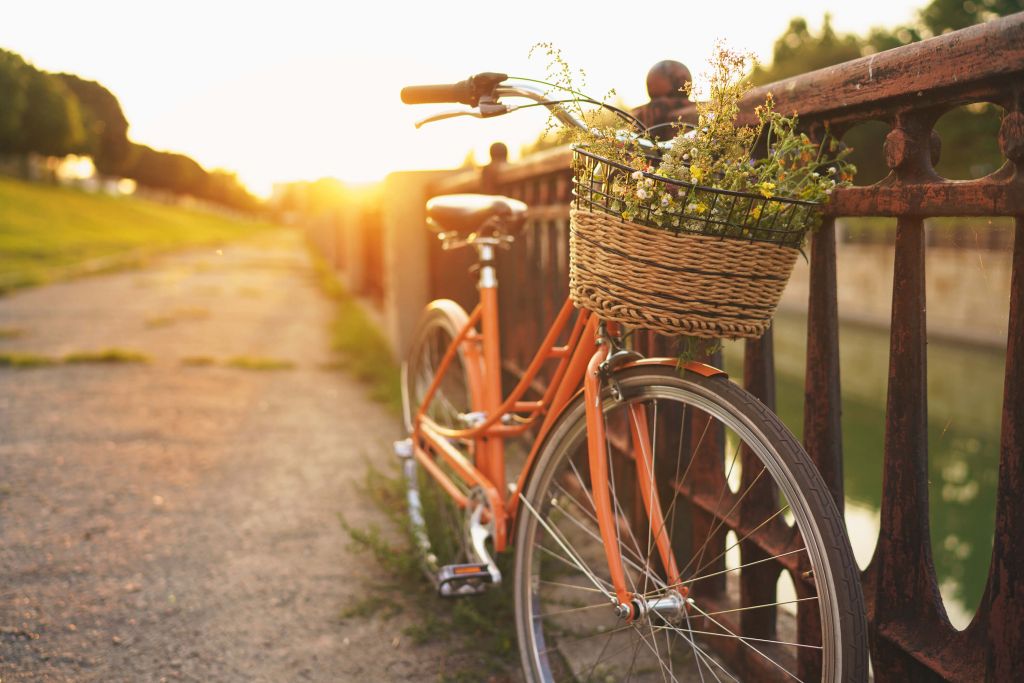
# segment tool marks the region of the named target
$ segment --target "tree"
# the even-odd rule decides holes
[[[79,101],[86,134],[83,152],[91,156],[98,171],[112,176],[122,173],[130,159],[131,145],[127,136],[128,122],[116,97],[107,89],[99,83],[82,79],[75,75],[63,73],[58,76]]]
[[[1003,16],[1024,10],[1024,0],[933,0],[930,4],[919,12],[918,19],[921,29],[930,36],[935,36]]]
[[[792,19],[788,28],[774,43],[772,63],[767,66],[758,65],[751,74],[751,81],[756,85],[765,84],[860,57],[862,53],[862,40],[853,34],[837,34],[832,27],[830,14],[825,14],[823,26],[820,35],[814,35],[810,32],[806,20],[802,18]]]
[[[37,153],[48,156],[63,156],[78,151],[85,140],[85,133],[77,99],[58,77],[31,68],[27,81],[26,95],[27,105],[22,117],[20,151]]]
[[[22,146],[21,142],[22,125],[28,104],[27,89],[30,68],[18,54],[0,49],[0,153],[20,151]]]
[[[154,150],[149,146],[132,143],[131,160],[126,164],[125,175],[134,179],[141,185],[157,189],[162,189],[179,194],[189,194],[198,197],[207,173],[198,163],[184,155]]]
[[[803,18],[792,19],[788,30],[774,43],[772,63],[768,66],[755,68],[751,76],[753,83],[763,84],[886,50],[1015,12],[1024,10],[1024,0],[933,0],[919,14],[914,24],[891,29],[875,28],[865,37],[834,32],[827,14],[820,35],[812,34]],[[936,124],[936,131],[944,142],[939,171],[953,178],[977,177],[995,169],[1002,161],[995,141],[1000,121],[997,108],[991,105],[972,105],[949,112]],[[889,173],[880,153],[887,128],[883,123],[872,122],[855,127],[846,133],[843,141],[855,149],[849,159],[858,167],[857,182],[861,184],[876,182]]]

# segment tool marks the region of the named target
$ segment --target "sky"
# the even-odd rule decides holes
[[[853,2],[720,0],[626,3],[535,0],[508,2],[389,2],[188,0],[166,3],[115,0],[8,2],[0,26],[0,47],[15,51],[43,70],[69,72],[101,82],[119,98],[130,124],[129,136],[137,142],[190,155],[206,167],[234,170],[256,193],[268,194],[274,182],[333,176],[352,183],[378,180],[391,171],[459,166],[471,149],[482,162],[492,141],[506,141],[513,155],[544,128],[546,116],[540,107],[492,120],[457,118],[415,130],[414,121],[453,107],[438,105],[405,106],[398,99],[403,84],[455,82],[482,70],[543,78],[547,64],[542,56],[529,59],[530,47],[541,41],[555,44],[573,66],[586,70],[588,91],[599,96],[613,88],[631,107],[646,102],[645,79],[648,69],[663,58],[681,61],[698,75],[718,38],[769,61],[772,44],[793,17],[804,16],[815,30],[828,10],[837,31],[863,33],[873,26],[893,26],[910,21],[927,0],[860,0]]]

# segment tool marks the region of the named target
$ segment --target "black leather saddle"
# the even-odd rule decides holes
[[[505,196],[477,194],[454,194],[433,197],[426,204],[427,221],[435,231],[442,233],[456,233],[460,238],[475,234],[482,236],[515,234],[520,230],[526,218],[527,204]]]

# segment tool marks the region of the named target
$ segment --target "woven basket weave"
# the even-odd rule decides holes
[[[768,243],[668,231],[646,226],[590,209],[575,208],[570,211],[570,294],[576,305],[594,312],[601,318],[672,335],[681,334],[707,338],[758,338],[767,330],[800,250]]]
[[[590,310],[602,318],[671,335],[682,334],[707,338],[758,338],[767,330],[807,232],[820,223],[821,207],[817,202],[699,185],[636,170],[577,146],[573,151],[574,184],[570,226],[570,294],[577,306]],[[627,209],[626,196],[660,197],[659,209],[651,206]]]

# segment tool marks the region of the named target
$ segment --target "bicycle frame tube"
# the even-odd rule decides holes
[[[501,384],[500,348],[497,343],[498,326],[496,292],[481,291],[481,302],[446,351],[415,418],[414,435],[414,455],[427,471],[450,493],[459,489],[433,461],[436,456],[448,462],[455,474],[469,485],[483,489],[496,518],[495,549],[500,552],[506,547],[508,522],[515,510],[518,496],[507,500],[504,479],[504,438],[523,433],[543,415],[540,436],[547,434],[560,412],[579,388],[586,362],[593,354],[596,319],[581,310],[571,328],[565,347],[555,345],[568,326],[574,310],[571,300],[566,302],[520,381],[505,401],[501,403]],[[482,410],[486,416],[480,424],[464,429],[452,429],[436,424],[425,412],[443,377],[461,346],[471,371],[480,370],[482,390],[473,393],[474,410]],[[553,359],[559,361],[547,390],[540,401],[525,402],[521,400],[546,362]],[[451,440],[473,441],[476,463],[471,463],[451,445]],[[518,425],[507,425],[500,422],[503,414],[527,412],[530,416]],[[515,490],[520,490],[537,450],[536,444]],[[452,495],[456,503],[464,507],[468,502],[465,495]],[[476,334],[475,327],[480,322],[484,334]],[[488,310],[495,314],[488,324]],[[488,337],[496,342],[489,345]]]

